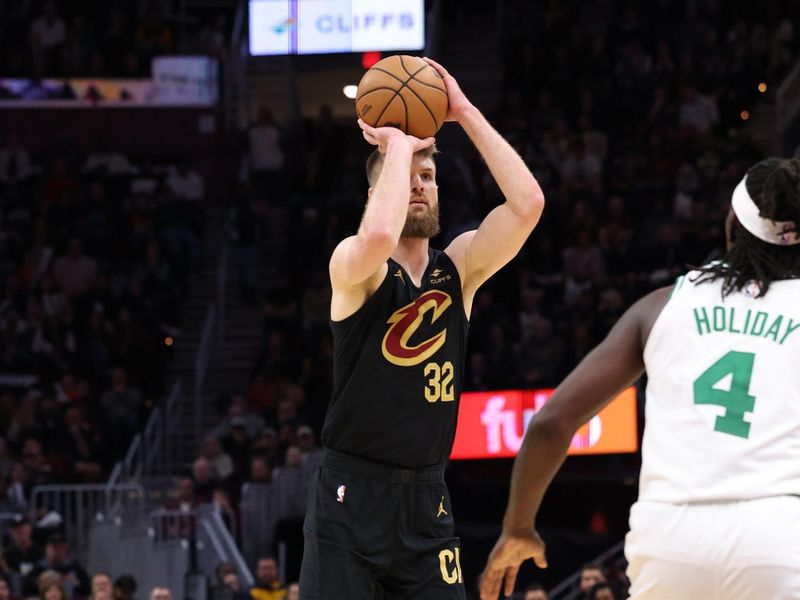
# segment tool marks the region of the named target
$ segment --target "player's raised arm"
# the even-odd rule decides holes
[[[620,319],[602,343],[586,356],[558,387],[549,401],[531,421],[513,468],[508,504],[504,518],[502,534],[490,555],[481,583],[481,600],[496,600],[501,589],[511,595],[518,570],[523,561],[531,558],[541,567],[546,566],[543,543],[535,531],[535,518],[545,492],[564,459],[575,431],[627,387],[637,380],[644,371],[643,348],[653,322],[667,301],[671,288],[663,288],[652,293],[633,305]]]
[[[368,202],[357,234],[344,239],[333,252],[330,263],[330,273],[332,285],[335,291],[356,287],[375,275],[384,264],[397,246],[407,216],[410,191],[410,172],[413,153],[433,145],[434,138],[419,139],[405,134],[398,129],[390,127],[374,128],[359,120],[365,140],[377,146],[384,155],[382,168],[376,182],[371,182]]]
[[[461,125],[482,156],[505,198],[505,203],[491,211],[477,230],[463,234],[448,247],[447,252],[456,263],[462,274],[463,288],[469,297],[478,287],[516,255],[538,222],[544,206],[544,195],[538,183],[519,155],[468,100],[453,77],[441,65],[430,59],[424,59],[443,76],[448,93],[449,105],[448,120],[455,120]]]

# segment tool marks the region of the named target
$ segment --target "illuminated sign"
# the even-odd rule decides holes
[[[251,55],[307,54],[385,50],[421,50],[424,46],[424,0],[249,0],[249,45]]]
[[[554,389],[540,390],[516,390],[489,392],[465,392],[461,394],[458,424],[451,459],[476,459],[514,457],[520,449],[525,432],[533,417],[549,399]],[[628,453],[636,452],[638,448],[636,397],[635,388],[627,389],[575,433],[568,451],[569,455]]]

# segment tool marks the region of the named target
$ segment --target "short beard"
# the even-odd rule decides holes
[[[439,214],[439,205],[435,205],[419,215],[414,215],[409,212],[400,237],[409,238],[422,238],[429,239],[440,233]]]

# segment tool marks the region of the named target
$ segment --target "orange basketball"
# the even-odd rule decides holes
[[[438,72],[419,57],[404,55],[395,55],[380,60],[365,73],[358,86],[356,98],[356,111],[361,120],[374,127],[389,126],[396,127],[408,134],[420,138],[433,137],[443,124],[448,110],[448,99],[445,84]]]

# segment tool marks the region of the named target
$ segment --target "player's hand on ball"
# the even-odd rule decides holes
[[[423,60],[438,72],[444,82],[446,87],[449,105],[448,113],[444,121],[458,121],[465,111],[473,106],[461,89],[454,77],[441,65],[430,58],[424,57]]]
[[[504,596],[512,596],[515,583],[520,566],[526,559],[533,559],[537,566],[546,569],[545,544],[534,529],[530,533],[518,534],[503,533],[498,540],[489,557],[480,582],[480,600],[497,600],[502,587]]]
[[[390,142],[394,139],[403,139],[408,143],[412,153],[422,150],[432,145],[435,141],[435,137],[429,137],[422,139],[406,134],[402,131],[394,127],[373,127],[369,125],[362,120],[358,118],[358,125],[362,130],[362,134],[366,141],[373,145],[377,146],[380,152],[385,153]]]

